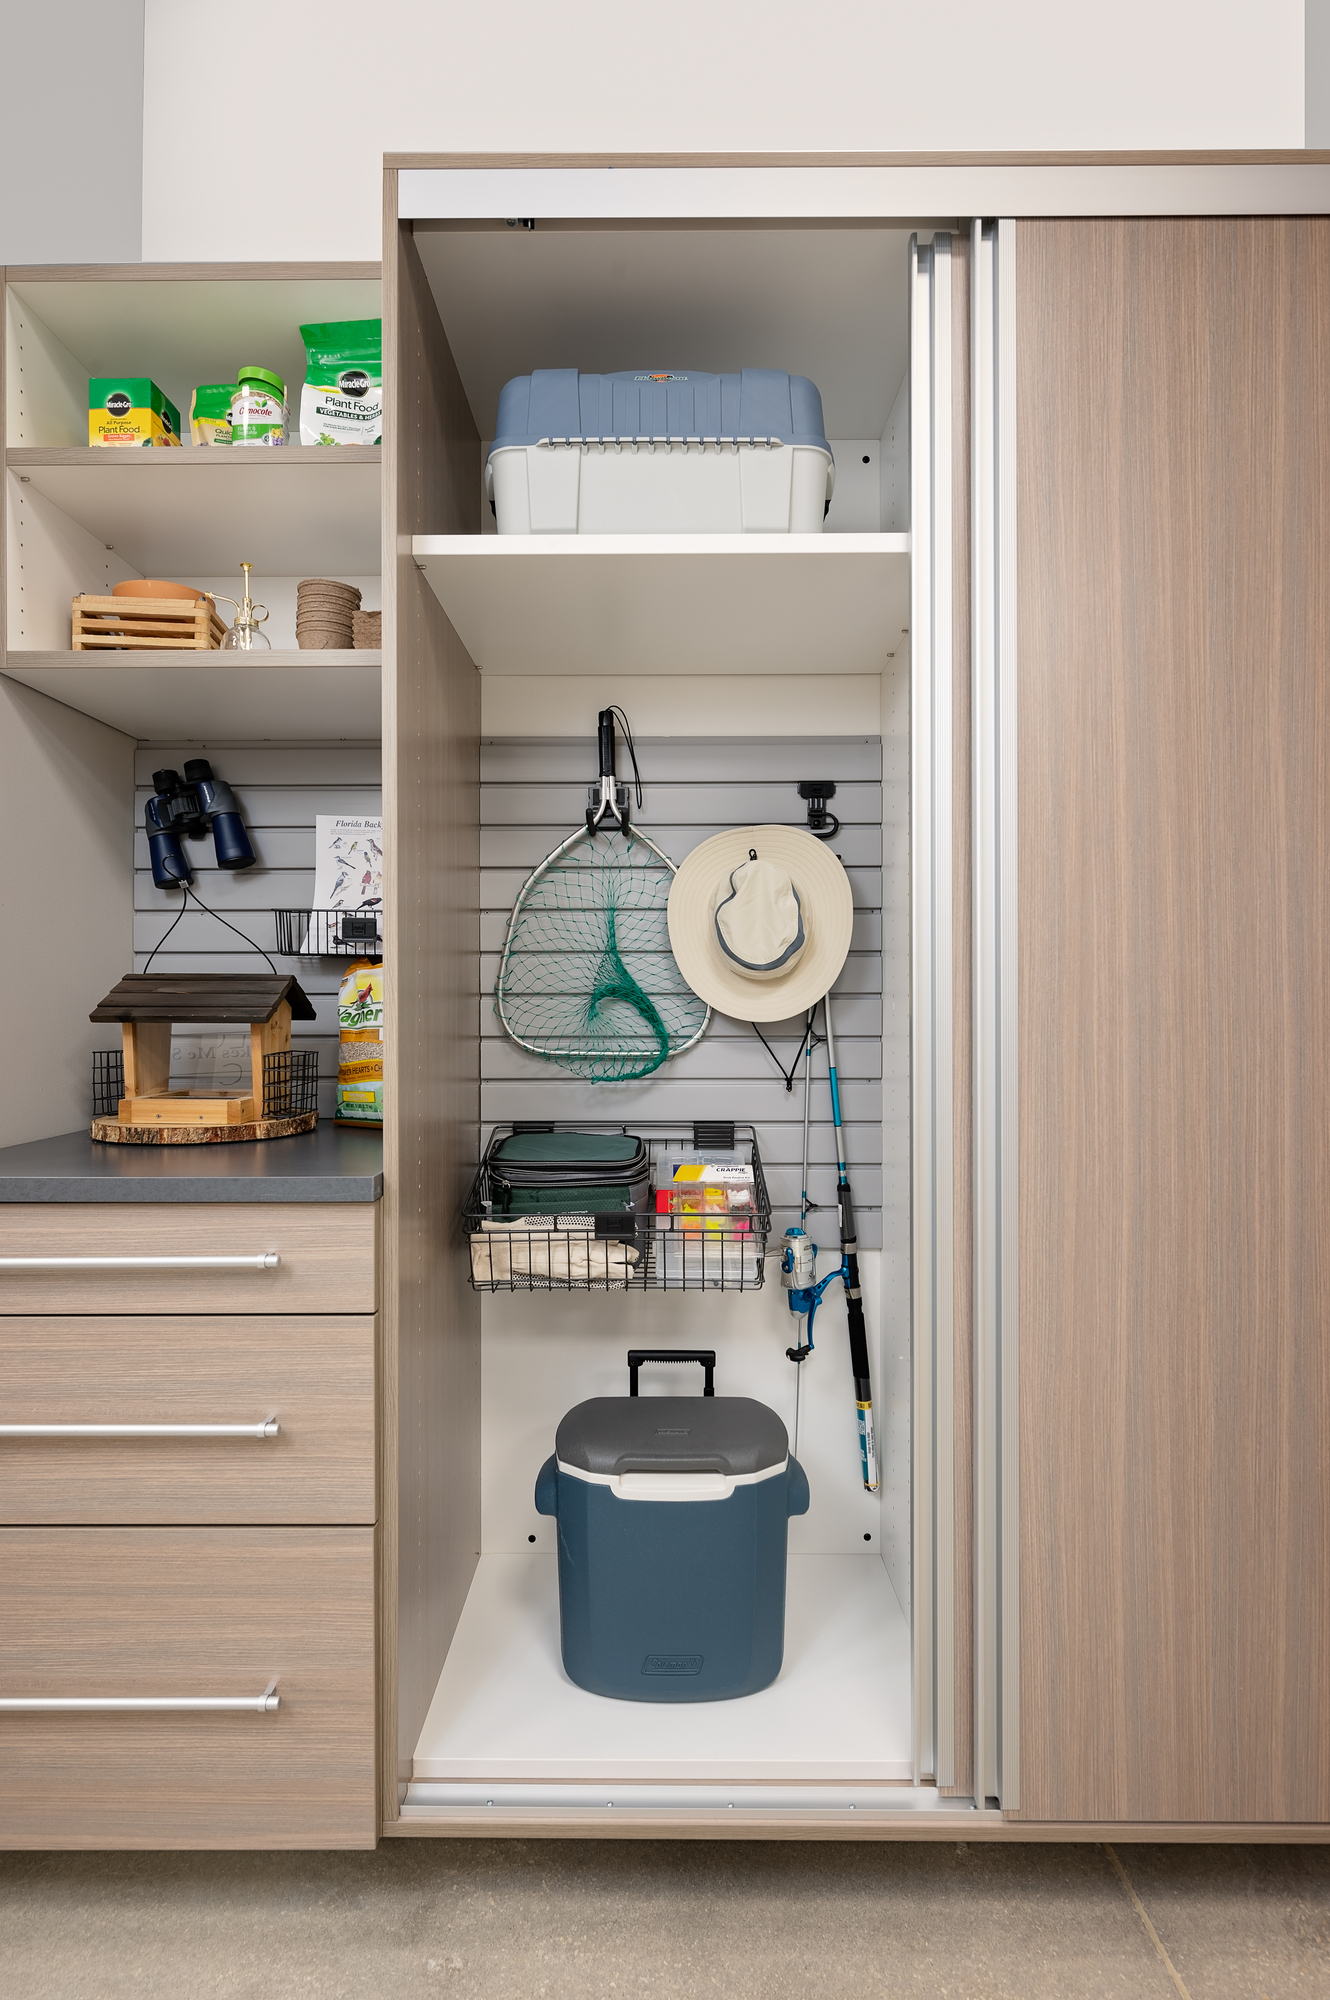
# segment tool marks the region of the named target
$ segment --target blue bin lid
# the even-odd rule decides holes
[[[767,1406],[746,1397],[648,1397],[595,1397],[576,1406],[564,1416],[556,1432],[556,1457],[563,1465],[608,1476],[637,1471],[676,1472],[713,1471],[731,1477],[759,1472],[781,1464],[788,1455],[788,1436],[781,1418]]]
[[[810,379],[767,368],[719,374],[696,371],[628,371],[605,375],[579,373],[576,369],[549,369],[510,379],[500,394],[493,450],[536,445],[543,440],[724,439],[772,438],[788,445],[814,446],[832,455],[825,437],[821,395]]]

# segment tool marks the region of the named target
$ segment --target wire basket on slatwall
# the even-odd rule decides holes
[[[507,1123],[496,1126],[466,1201],[463,1220],[468,1236],[472,1288],[486,1292],[647,1291],[747,1291],[762,1287],[771,1209],[756,1133],[751,1125],[698,1121],[692,1127],[636,1125],[652,1157],[648,1210],[593,1214],[576,1210],[576,1189],[567,1190],[567,1209],[530,1217],[528,1227],[496,1227],[496,1186],[491,1164],[497,1147],[515,1128]],[[685,1146],[740,1151],[753,1169],[755,1211],[751,1218],[697,1217],[655,1212],[661,1157]],[[626,1131],[622,1125],[584,1121],[552,1124],[543,1130]]]
[[[381,957],[384,951],[382,910],[297,909],[274,909],[277,955],[302,958],[339,957],[348,958]]]

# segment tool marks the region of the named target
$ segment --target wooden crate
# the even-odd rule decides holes
[[[211,601],[80,595],[72,599],[72,650],[214,650],[220,647],[226,628]]]

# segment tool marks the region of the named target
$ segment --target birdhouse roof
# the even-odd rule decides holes
[[[294,1020],[316,1020],[315,1009],[292,975],[240,973],[236,974],[163,974],[125,975],[89,1015],[91,1021],[149,1022],[264,1023],[272,1019],[284,999],[289,1002]]]

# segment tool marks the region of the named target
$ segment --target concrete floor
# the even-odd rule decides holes
[[[19,2000],[416,2000],[416,1995],[499,2000],[671,2000],[902,1999],[925,1995],[957,2000],[1089,2000],[1089,1996],[1156,1996],[1165,2000],[1325,2000],[1330,1993],[1330,1847],[1121,1847],[1128,1890],[1103,1846],[1015,1846],[449,1841],[386,1841],[375,1854],[9,1854],[0,1856],[0,1994]]]

